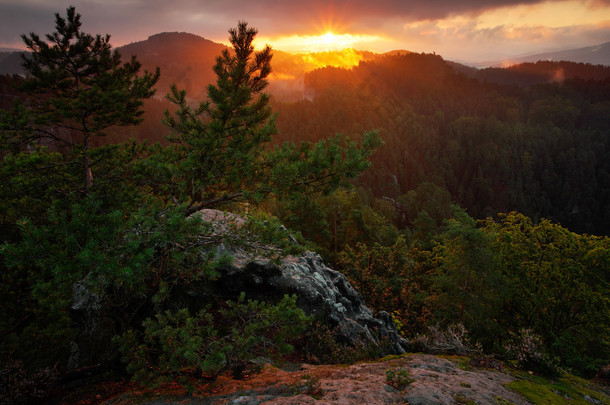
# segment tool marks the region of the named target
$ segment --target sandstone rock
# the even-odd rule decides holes
[[[85,282],[74,283],[72,301],[68,310],[72,323],[73,328],[78,332],[75,340],[70,343],[70,354],[68,362],[68,367],[74,369],[95,364],[100,360],[97,355],[101,352],[98,348],[100,340],[104,338],[104,331],[101,330],[103,305],[101,297],[91,292]]]
[[[214,241],[216,253],[231,256],[231,264],[221,269],[219,278],[213,281],[203,280],[199,285],[192,283],[189,290],[175,292],[176,303],[188,302],[191,307],[204,307],[212,296],[224,299],[235,299],[244,291],[246,298],[268,301],[279,301],[286,294],[297,296],[297,304],[309,315],[314,315],[323,319],[338,330],[339,338],[350,344],[363,343],[377,346],[382,338],[392,343],[389,352],[380,355],[404,353],[407,343],[398,333],[389,314],[382,312],[376,315],[364,302],[361,296],[351,285],[343,274],[325,265],[320,256],[312,252],[306,252],[297,256],[288,256],[277,263],[273,260],[256,255],[222,240],[223,235],[234,232],[235,227],[244,226],[245,219],[237,215],[214,210],[203,210],[197,214],[213,225],[213,234],[208,236]],[[114,317],[104,305],[106,297],[93,294],[84,281],[75,284],[72,302],[68,310],[77,335],[70,346],[71,350],[69,364],[71,368],[79,368],[101,363],[117,355],[110,342],[115,331],[112,324]],[[143,320],[146,315],[144,311],[140,316]]]
[[[339,337],[350,344],[363,343],[378,345],[380,338],[387,338],[392,343],[391,352],[386,354],[400,354],[405,352],[407,342],[400,337],[389,314],[381,312],[376,316],[363,300],[362,296],[354,289],[343,274],[325,265],[320,256],[312,252],[306,252],[298,256],[289,256],[282,260],[280,264],[275,264],[272,260],[253,257],[237,250],[233,255],[234,259],[231,265],[226,268],[216,282],[214,290],[226,295],[237,295],[243,291],[249,299],[278,299],[287,294],[297,296],[297,304],[307,314],[323,318],[332,326],[338,327]]]
[[[359,363],[348,366],[342,365],[303,366],[297,371],[288,371],[269,366],[246,380],[234,380],[222,375],[218,381],[208,387],[202,387],[202,393],[197,396],[187,396],[145,401],[141,392],[129,393],[112,401],[113,404],[144,403],[148,405],[166,405],[178,403],[191,405],[256,404],[298,405],[302,404],[333,405],[342,404],[349,405],[366,404],[370,405],[397,404],[415,404],[426,405],[468,403],[495,405],[499,403],[511,403],[517,405],[529,405],[528,401],[505,386],[515,378],[501,372],[475,369],[470,371],[463,370],[452,360],[424,354],[414,354],[386,361]],[[387,384],[387,370],[404,370],[413,381],[402,389],[397,389]],[[316,386],[316,395],[312,395],[307,386],[308,381]]]
[[[263,300],[278,299],[287,294],[297,296],[297,304],[307,314],[322,318],[332,326],[338,328],[339,338],[350,344],[363,343],[377,345],[383,337],[391,342],[390,352],[384,354],[401,354],[405,352],[407,342],[398,333],[391,317],[387,312],[381,312],[376,315],[365,303],[361,295],[356,291],[343,274],[327,266],[318,254],[308,251],[296,256],[289,256],[282,259],[279,264],[270,259],[255,256],[239,248],[222,245],[218,252],[232,256],[232,263],[222,270],[219,279],[215,281],[213,290],[218,294],[225,296],[236,296],[242,292],[246,293],[246,298]],[[243,224],[243,220],[233,214],[227,214],[214,210],[202,210],[200,214],[204,220],[212,222],[217,232],[228,231],[227,222]]]

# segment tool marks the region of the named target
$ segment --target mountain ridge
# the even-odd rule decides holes
[[[164,65],[174,66],[173,60],[179,60],[183,63],[187,62],[191,67],[190,71],[202,70],[207,83],[213,76],[211,69],[215,59],[226,46],[192,33],[174,31],[176,32],[163,32],[151,35],[146,39],[130,43],[116,48],[125,58],[135,54],[145,67],[152,66],[160,66],[162,71],[162,78],[159,88],[165,87],[166,82],[172,79],[181,79],[186,72],[163,68]],[[471,63],[466,61],[446,59],[450,62],[476,68],[499,67],[504,67],[517,64],[541,61],[565,61],[610,66],[610,41],[604,43],[585,47],[565,49],[551,52],[541,52],[507,58],[499,61],[487,61]],[[287,68],[297,68],[297,74],[304,73],[303,70],[308,70],[303,64],[302,59],[308,56],[338,55],[346,51],[298,53],[291,53],[278,49],[274,49],[274,71],[282,74],[286,73]],[[0,74],[23,74],[23,69],[17,64],[22,60],[17,54],[24,52],[20,50],[2,48],[0,52]],[[412,51],[401,49],[379,53],[352,49],[353,53],[360,56],[360,60],[368,60],[381,57],[408,53]],[[319,65],[321,61],[313,61]]]
[[[610,66],[610,41],[604,43],[585,47],[564,49],[546,52],[536,52],[504,59],[500,61],[483,61],[471,65],[478,68],[489,67],[503,67],[523,63],[532,63],[540,61],[552,61],[557,62],[562,61],[566,61],[578,63],[586,63],[594,65],[601,65]]]

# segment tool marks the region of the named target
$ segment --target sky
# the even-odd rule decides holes
[[[24,48],[19,35],[34,32],[41,35],[54,31],[54,13],[65,15],[65,9],[73,4],[82,17],[82,31],[93,34],[110,34],[113,47],[144,40],[151,35],[162,32],[189,32],[217,42],[227,43],[227,31],[241,20],[258,29],[257,45],[268,43],[275,49],[294,53],[336,50],[347,48],[384,52],[398,49],[439,54],[446,59],[468,62],[496,61],[522,55],[590,46],[610,41],[610,0],[349,0],[312,1],[273,0],[0,0],[0,47]]]

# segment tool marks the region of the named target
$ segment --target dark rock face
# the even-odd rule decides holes
[[[370,345],[379,345],[381,338],[391,343],[390,352],[381,355],[404,354],[407,343],[398,333],[389,314],[381,311],[377,316],[365,303],[362,297],[352,286],[343,274],[325,265],[320,256],[312,252],[306,252],[297,256],[287,256],[278,263],[270,259],[257,256],[242,249],[218,244],[216,248],[218,254],[226,254],[232,258],[232,262],[221,270],[218,279],[212,281],[206,280],[200,285],[191,285],[191,290],[182,292],[180,297],[174,297],[178,306],[183,298],[195,307],[206,305],[211,296],[224,299],[235,299],[243,291],[248,299],[267,301],[278,301],[285,295],[297,295],[297,305],[308,315],[313,315],[326,321],[333,327],[337,328],[338,338],[350,344],[363,343]],[[70,368],[79,368],[107,362],[117,355],[110,342],[115,331],[111,323],[117,316],[110,313],[105,303],[110,298],[93,294],[84,281],[75,284],[72,302],[68,310],[77,335],[71,345],[69,364]],[[244,218],[214,210],[202,210],[203,220],[213,223],[216,236],[230,231],[228,223],[240,225],[244,223]]]
[[[297,304],[307,315],[314,315],[327,321],[330,325],[338,327],[339,338],[351,344],[359,342],[376,345],[381,337],[388,339],[392,343],[391,353],[383,354],[401,354],[405,352],[407,342],[398,333],[390,315],[382,311],[376,316],[343,274],[327,266],[318,254],[309,251],[297,256],[289,256],[281,260],[280,264],[275,264],[272,260],[253,256],[239,249],[232,249],[222,246],[219,251],[233,257],[232,263],[224,269],[215,284],[214,291],[227,296],[236,296],[242,292],[246,293],[246,298],[259,300],[278,299],[287,294],[297,296]]]
[[[105,327],[105,315],[107,315],[101,297],[93,292],[87,287],[85,282],[74,283],[72,301],[68,310],[72,323],[73,327],[77,333],[75,340],[70,343],[70,354],[68,362],[68,368],[75,369],[102,363],[106,358],[107,341],[112,337],[110,333],[111,329]]]

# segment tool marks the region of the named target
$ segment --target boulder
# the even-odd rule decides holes
[[[107,351],[108,346],[107,342],[112,338],[112,329],[108,327],[107,322],[108,315],[103,303],[103,299],[99,295],[92,292],[85,281],[74,283],[72,300],[67,310],[71,320],[72,326],[76,334],[69,347],[70,351],[67,365],[69,369],[78,369],[102,363],[106,361],[109,355]]]
[[[308,251],[296,256],[283,257],[279,262],[252,254],[240,248],[221,245],[217,251],[232,258],[231,264],[222,269],[220,276],[214,283],[214,293],[224,296],[236,297],[243,291],[248,299],[268,300],[279,299],[287,294],[297,296],[297,304],[306,314],[318,317],[337,329],[339,339],[350,344],[363,343],[377,346],[382,338],[391,342],[390,354],[401,354],[405,352],[408,343],[399,334],[390,315],[385,312],[376,313],[367,306],[362,297],[353,287],[344,275],[326,265],[318,254]],[[203,210],[201,214],[205,220],[213,223],[215,228],[221,232],[227,229],[226,222],[242,221],[237,216],[214,210]]]
[[[211,296],[232,301],[243,292],[247,298],[270,302],[279,301],[285,294],[297,296],[297,304],[306,314],[316,316],[336,328],[340,340],[353,345],[358,344],[375,345],[384,350],[386,345],[378,345],[382,339],[391,343],[388,354],[404,354],[407,343],[398,333],[390,315],[384,312],[376,314],[365,304],[362,297],[352,286],[343,274],[327,266],[318,254],[308,251],[295,256],[288,256],[278,261],[263,257],[247,251],[238,244],[222,243],[222,236],[232,232],[245,223],[244,219],[236,215],[208,209],[197,214],[213,225],[213,234],[209,236],[218,255],[228,255],[231,259],[230,263],[219,270],[219,277],[212,281],[206,279],[201,283],[190,283],[189,288],[173,292],[172,298],[177,309],[186,303],[192,308],[203,307],[208,303]],[[117,328],[115,324],[120,316],[112,313],[107,304],[113,297],[94,294],[84,280],[75,284],[72,301],[68,309],[76,335],[70,346],[69,367],[74,369],[103,364],[113,360],[118,354],[114,345],[109,344]],[[146,308],[152,304],[141,302],[136,316],[140,323],[148,314]]]

